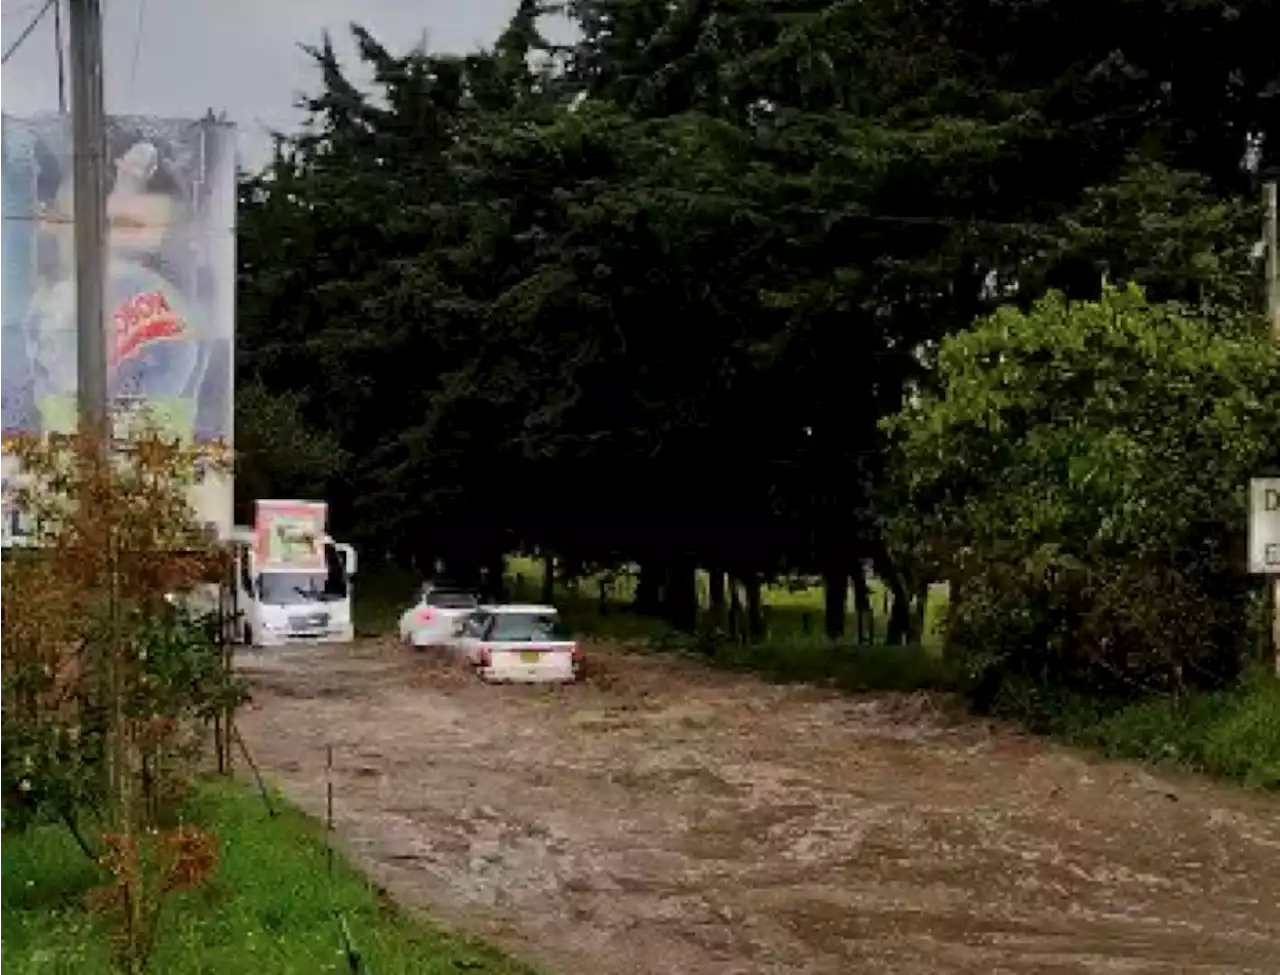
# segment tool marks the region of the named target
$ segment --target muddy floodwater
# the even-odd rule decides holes
[[[239,659],[254,692],[240,727],[263,774],[314,816],[324,815],[326,745],[333,745],[337,832],[351,857],[394,896],[561,975],[729,975],[733,973],[1184,973],[1280,973],[1280,800],[1195,778],[1157,776],[1128,765],[1104,762],[962,717],[929,695],[847,695],[811,688],[774,686],[669,657],[588,646],[592,676],[572,688],[489,687],[451,666],[388,643],[366,641],[353,647],[246,652]]]

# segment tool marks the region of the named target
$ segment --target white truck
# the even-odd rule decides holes
[[[326,569],[318,571],[259,571],[255,565],[253,528],[237,526],[233,531],[232,542],[235,554],[233,637],[238,642],[257,647],[268,647],[311,642],[341,643],[354,641],[352,614],[352,581],[356,571],[356,552],[349,544],[335,542],[328,534],[322,538]]]

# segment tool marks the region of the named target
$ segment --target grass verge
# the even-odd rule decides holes
[[[221,858],[216,873],[204,887],[168,900],[150,970],[195,975],[313,975],[350,972],[336,915],[341,913],[370,975],[424,975],[465,972],[513,975],[534,971],[472,941],[443,932],[390,906],[368,882],[337,857],[331,880],[321,830],[309,819],[277,798],[275,818],[270,817],[261,798],[232,783],[202,784],[190,805],[190,818],[218,832]],[[111,973],[106,928],[84,907],[86,891],[103,881],[100,871],[89,862],[62,828],[45,825],[22,834],[3,837],[3,954],[9,957],[11,975]]]
[[[1248,675],[1237,688],[1213,693],[1201,693],[1181,699],[1161,698],[1129,705],[1093,721],[1066,729],[1067,740],[1098,749],[1113,757],[1130,758],[1154,764],[1170,764],[1241,782],[1250,787],[1280,790],[1280,680],[1261,672]]]
[[[1260,669],[1247,674],[1236,687],[1216,692],[1200,692],[1181,697],[1155,697],[1135,702],[1114,704],[1078,696],[1017,693],[998,703],[997,710],[1028,725],[1031,729],[1115,758],[1136,760],[1158,767],[1176,767],[1235,781],[1254,788],[1280,789],[1280,679]]]

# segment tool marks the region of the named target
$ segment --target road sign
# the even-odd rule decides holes
[[[1249,572],[1259,574],[1280,574],[1280,478],[1255,478],[1250,481]]]

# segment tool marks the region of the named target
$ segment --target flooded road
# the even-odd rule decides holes
[[[262,772],[312,815],[324,816],[326,745],[334,746],[335,819],[344,847],[390,894],[562,975],[729,975],[733,973],[1185,973],[1280,973],[1280,800],[1193,778],[1153,776],[1132,766],[1102,762],[955,715],[929,695],[850,696],[812,688],[773,686],[670,657],[588,646],[591,677],[572,688],[488,687],[453,667],[389,644],[367,641],[353,647],[246,652],[240,660],[254,693],[239,725]]]

